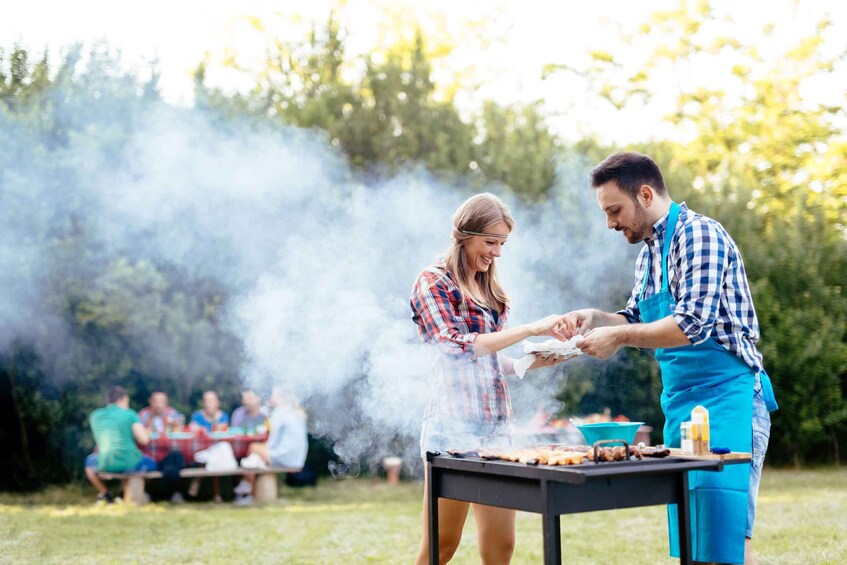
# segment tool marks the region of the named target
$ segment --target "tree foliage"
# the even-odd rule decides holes
[[[488,101],[480,112],[465,119],[450,96],[444,96],[432,79],[432,65],[422,32],[416,28],[412,41],[400,41],[367,56],[361,73],[354,72],[357,63],[346,58],[344,29],[331,14],[324,27],[314,27],[307,40],[301,43],[269,38],[264,67],[257,71],[240,67],[236,61],[226,60],[224,65],[245,74],[255,83],[248,93],[229,95],[206,85],[206,64],[198,68],[198,97],[221,111],[237,113],[244,110],[288,124],[325,130],[332,144],[340,146],[352,164],[369,173],[392,173],[405,168],[421,166],[447,180],[479,187],[494,181],[503,183],[522,199],[532,202],[542,201],[553,185],[559,142],[551,132],[538,105],[530,104],[504,107]]]
[[[86,188],[93,180],[82,176],[77,158],[108,165],[122,159],[126,139],[145,109],[161,104],[152,82],[141,82],[121,70],[116,57],[100,46],[84,54],[79,47],[70,47],[54,68],[46,55],[32,63],[26,49],[16,45],[0,63],[0,156],[4,265],[16,265],[15,271],[0,273],[0,284],[7,293],[4,307],[0,311],[2,322],[0,358],[0,441],[6,454],[0,486],[27,487],[80,475],[80,458],[94,446],[86,421],[91,411],[103,403],[103,393],[108,384],[122,384],[130,390],[134,403],[143,405],[154,387],[166,389],[176,407],[186,412],[193,409],[203,388],[225,383],[225,402],[233,402],[237,393],[240,346],[219,321],[224,291],[212,280],[189,280],[170,264],[156,264],[149,259],[109,254],[100,240],[90,237],[98,221],[98,206]]]
[[[85,421],[109,382],[127,385],[136,404],[143,404],[152,388],[165,388],[176,407],[187,413],[211,383],[235,393],[242,347],[221,321],[228,292],[218,281],[190,276],[175,265],[144,255],[104,252],[90,235],[97,221],[97,205],[86,196],[90,178],[79,175],[74,158],[107,164],[121,162],[130,131],[166,104],[158,96],[157,73],[145,81],[124,70],[106,46],[68,48],[55,62],[15,44],[0,51],[0,215],[8,231],[1,252],[14,249],[14,272],[0,273],[0,283],[39,311],[29,322],[15,327],[14,304],[0,306],[0,442],[9,456],[1,463],[3,486],[27,486],[79,476],[81,458],[93,443]],[[843,104],[819,103],[804,96],[816,79],[844,66],[844,53],[826,54],[822,41],[832,26],[822,19],[814,35],[786,47],[779,58],[766,57],[744,39],[718,33],[713,7],[704,1],[657,14],[627,41],[649,42],[653,50],[640,68],[623,67],[615,50],[591,53],[591,67],[580,70],[595,93],[620,110],[654,97],[652,78],[664,72],[680,74],[711,57],[734,61],[726,83],[683,85],[667,118],[685,139],[652,140],[632,146],[657,158],[674,198],[722,222],[739,244],[748,273],[762,330],[760,345],[782,409],[774,414],[770,462],[838,461],[847,440],[847,297],[843,294],[847,272],[847,150]],[[499,105],[489,101],[474,110],[460,109],[451,93],[434,80],[432,53],[421,30],[359,59],[347,56],[344,27],[332,16],[300,43],[270,37],[261,70],[242,69],[234,58],[223,65],[248,77],[251,87],[242,93],[227,93],[208,85],[209,60],[197,67],[195,111],[214,115],[219,121],[242,120],[319,130],[363,176],[379,176],[421,166],[467,193],[495,181],[505,185],[541,215],[552,214],[548,198],[561,162],[596,163],[615,149],[589,138],[566,147],[550,132],[541,104]],[[559,395],[569,413],[599,411],[606,407],[661,428],[660,375],[651,354],[632,350],[607,363],[589,360],[570,363],[567,384]],[[552,204],[562,207],[562,228],[576,232],[593,198],[580,179],[567,179],[568,190]],[[581,284],[578,272],[549,284],[562,292]],[[62,192],[55,207],[38,206],[40,198]],[[620,287],[622,303],[628,281],[609,278],[609,287]],[[38,214],[14,215],[9,210],[38,209]],[[547,71],[567,68],[567,63],[554,62]],[[541,266],[538,274],[560,273]]]
[[[709,2],[681,3],[674,9],[656,13],[626,40],[649,52],[641,67],[623,72],[613,52],[593,57],[591,86],[617,108],[652,99],[651,81],[656,75],[691,76],[691,69],[717,67],[716,62],[732,61],[729,74],[720,81],[703,84],[680,82],[674,110],[666,117],[680,132],[688,132],[686,141],[656,141],[633,147],[654,155],[666,174],[666,183],[676,200],[687,200],[692,209],[720,220],[739,245],[753,290],[762,336],[760,345],[782,409],[773,414],[774,430],[771,439],[771,458],[776,461],[837,460],[847,438],[847,363],[844,284],[847,264],[847,153],[844,105],[809,98],[816,81],[845,66],[845,51],[830,53],[822,48],[832,23],[824,17],[817,24],[814,35],[783,46],[777,56],[766,56],[741,34],[737,37],[723,33],[723,20]],[[776,33],[772,24],[763,24],[766,38]]]

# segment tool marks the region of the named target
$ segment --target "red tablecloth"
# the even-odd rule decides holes
[[[178,432],[166,435],[160,434],[152,439],[148,445],[141,448],[142,452],[159,462],[171,451],[175,450],[182,451],[186,464],[194,464],[194,454],[205,449],[218,442],[223,441],[231,443],[236,460],[246,456],[249,444],[255,442],[263,442],[267,440],[268,434],[256,435],[231,435],[225,432],[221,433],[212,432],[211,434],[203,430],[196,432]]]

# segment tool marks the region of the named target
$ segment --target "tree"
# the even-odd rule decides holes
[[[91,411],[103,403],[103,392],[109,384],[125,384],[138,404],[146,402],[151,387],[164,386],[177,406],[186,409],[194,405],[200,392],[214,383],[225,384],[233,402],[238,390],[239,345],[219,320],[226,288],[218,281],[188,277],[179,268],[144,257],[129,256],[126,249],[110,247],[96,234],[101,205],[92,186],[94,174],[120,166],[128,157],[124,150],[137,125],[163,106],[152,81],[141,81],[122,71],[114,55],[102,46],[85,53],[78,47],[69,48],[52,69],[46,55],[35,61],[23,47],[14,47],[0,64],[0,188],[3,205],[0,209],[0,288],[5,299],[0,314],[0,406],[3,416],[0,437],[7,455],[3,462],[2,487],[31,488],[45,481],[65,480],[81,474],[80,460],[94,446],[86,421]]]
[[[208,62],[197,68],[197,100],[229,115],[238,115],[242,109],[292,125],[324,130],[332,144],[340,147],[357,170],[369,175],[393,174],[422,165],[446,181],[478,188],[495,181],[506,185],[526,202],[544,200],[554,183],[556,160],[560,148],[537,104],[502,107],[488,101],[479,113],[464,120],[449,93],[445,95],[433,80],[431,55],[420,27],[415,29],[410,41],[400,40],[367,56],[362,73],[344,72],[357,66],[345,58],[345,33],[332,13],[322,28],[313,27],[305,42],[285,42],[269,36],[264,68],[253,72],[228,59],[223,66],[251,76],[255,85],[245,94],[227,94],[204,84]]]
[[[666,118],[680,130],[692,134],[686,142],[653,142],[640,147],[657,155],[675,199],[688,201],[692,208],[720,220],[736,240],[744,258],[762,329],[761,348],[782,409],[773,415],[776,433],[771,436],[771,457],[780,461],[823,460],[836,457],[845,444],[847,359],[845,327],[847,300],[843,293],[847,255],[847,186],[844,105],[811,100],[802,94],[819,77],[830,74],[846,62],[843,50],[831,55],[823,47],[832,22],[821,17],[814,34],[782,49],[780,56],[768,58],[743,38],[723,34],[722,20],[708,2],[682,3],[675,9],[655,14],[625,41],[650,49],[642,67],[624,72],[613,53],[596,54],[590,76],[599,93],[620,108],[655,96],[649,89],[653,77],[663,72],[684,77],[690,69],[732,60],[731,73],[721,81],[700,85],[680,82],[675,110]],[[774,34],[773,25],[765,24],[765,36]]]

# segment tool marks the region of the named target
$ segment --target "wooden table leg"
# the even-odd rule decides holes
[[[145,493],[145,478],[138,476],[128,476],[124,481],[124,500],[130,504],[141,505],[145,504],[146,500]]]
[[[254,492],[254,500],[258,503],[263,503],[272,502],[276,500],[278,496],[278,492],[277,477],[275,473],[260,473],[257,474]]]

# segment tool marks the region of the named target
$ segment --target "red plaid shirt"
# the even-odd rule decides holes
[[[509,392],[497,354],[478,357],[473,352],[473,342],[478,334],[499,331],[505,327],[508,309],[501,315],[478,304],[462,293],[453,274],[447,271],[442,262],[424,270],[418,277],[411,294],[412,318],[416,325],[422,342],[433,346],[433,372],[425,416],[442,415],[465,421],[484,423],[499,423],[512,421],[513,413]]]

